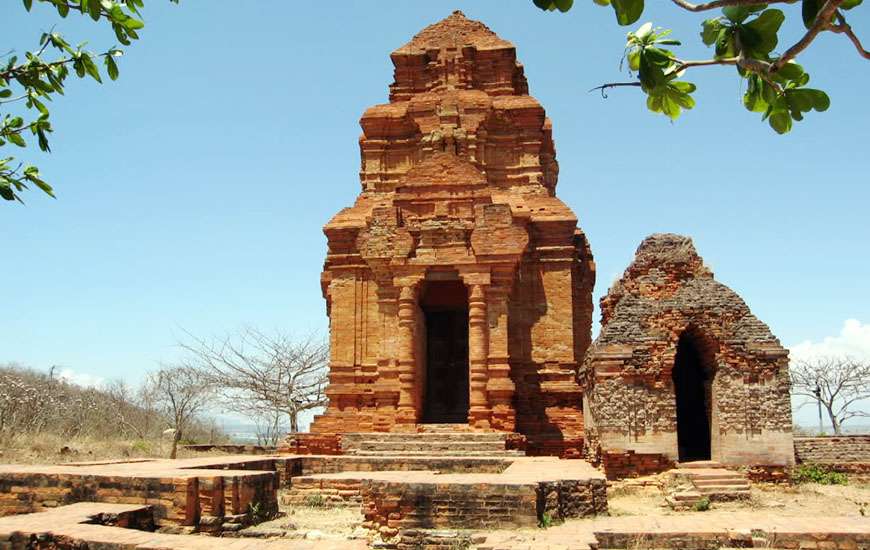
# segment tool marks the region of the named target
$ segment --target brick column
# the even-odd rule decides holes
[[[414,331],[416,322],[416,304],[415,287],[410,284],[403,284],[400,290],[398,302],[397,366],[400,389],[398,407],[398,423],[416,423],[416,413],[414,401],[415,377]]]
[[[488,428],[490,412],[486,389],[487,379],[488,343],[487,318],[487,309],[484,285],[480,284],[471,284],[469,296],[469,384],[470,388],[469,401],[469,424],[476,427]]]
[[[508,299],[509,289],[505,286],[492,286],[487,289],[488,343],[488,378],[486,387],[489,404],[492,410],[491,421],[492,427],[499,430],[510,431],[515,431],[516,415],[513,403],[515,385],[510,376],[510,371],[508,341]]]

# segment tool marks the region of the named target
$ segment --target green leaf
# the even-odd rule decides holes
[[[3,88],[5,89],[0,89],[0,98],[7,98],[11,96],[12,95],[12,91],[7,88]]]
[[[4,177],[0,176],[0,195],[4,200],[11,201],[16,199],[15,194],[8,179]]]
[[[741,23],[752,14],[762,10],[767,6],[764,4],[759,4],[739,6],[729,6],[722,9],[723,14],[731,21],[734,23]]]
[[[740,40],[745,54],[751,57],[766,58],[775,48],[778,42],[777,34],[785,18],[784,12],[777,9],[770,9],[765,11],[756,18],[749,22],[739,26]]]
[[[644,10],[644,0],[611,0],[611,4],[615,12],[618,23],[623,26],[635,23],[640,17]]]
[[[801,76],[805,74],[802,66],[794,62],[789,62],[784,65],[778,72],[777,74],[782,77],[788,80],[798,80]]]
[[[778,134],[784,134],[790,131],[792,127],[792,118],[790,114],[787,110],[781,109],[783,110],[774,110],[770,115],[768,119],[769,124]]]
[[[104,57],[104,62],[106,66],[108,76],[113,81],[117,79],[119,75],[119,71],[116,63],[112,55],[108,55]]]
[[[19,133],[10,133],[6,135],[7,140],[20,147],[26,147],[26,143]]]
[[[101,13],[101,0],[87,0],[87,10],[93,20],[96,21],[100,19]],[[83,4],[85,0],[82,0]]]
[[[849,10],[862,4],[863,0],[844,0],[844,1],[840,6],[841,9]]]
[[[554,0],[554,2],[559,11],[564,12],[569,11],[573,5],[573,0]]]
[[[703,43],[708,46],[713,45],[716,41],[723,24],[717,19],[708,19],[703,22],[701,36]]]
[[[25,9],[29,12],[31,9],[33,0],[23,0],[24,5]]]
[[[821,8],[823,1],[821,0],[802,0],[802,16],[805,27],[810,28],[815,21],[818,12]]]
[[[98,82],[102,83],[99,71],[96,65],[93,61],[90,55],[85,54],[81,57],[84,67],[85,71],[94,79]]]

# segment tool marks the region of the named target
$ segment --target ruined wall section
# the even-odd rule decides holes
[[[601,302],[602,329],[580,369],[580,380],[587,390],[587,416],[595,417],[587,425],[588,453],[594,459],[626,462],[628,453],[641,463],[646,454],[654,464],[677,460],[677,414],[672,374],[679,337],[687,332],[699,348],[704,366],[714,374],[711,392],[711,458],[727,464],[754,464],[777,465],[793,463],[787,352],[764,324],[756,318],[738,295],[714,279],[688,237],[669,234],[651,235],[640,245],[634,262]]]

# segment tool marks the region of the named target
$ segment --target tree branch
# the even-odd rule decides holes
[[[867,51],[863,46],[859,38],[856,36],[851,27],[847,22],[844,15],[838,10],[836,16],[839,24],[829,26],[830,31],[840,34],[845,34],[853,44],[858,52],[863,58],[870,59],[870,51]]]
[[[607,98],[606,90],[610,88],[621,87],[640,87],[642,83],[638,82],[621,82],[617,83],[609,83],[594,87],[587,91],[590,92],[600,90],[602,97]]]
[[[829,28],[833,17],[837,12],[839,5],[845,0],[828,0],[818,12],[814,23],[798,41],[793,45],[778,59],[773,64],[770,71],[775,72],[782,68],[784,65],[795,58],[810,45],[821,32]]]

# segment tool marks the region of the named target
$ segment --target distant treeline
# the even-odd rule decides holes
[[[83,387],[67,381],[54,369],[47,373],[12,364],[0,365],[0,448],[11,448],[21,439],[31,439],[35,436],[45,435],[71,441],[84,439],[101,440],[132,440],[150,441],[162,439],[165,430],[174,428],[174,422],[161,405],[159,397],[146,387],[132,388],[120,381],[109,382],[98,387]],[[200,442],[222,441],[226,438],[212,423],[196,417],[185,431],[185,440]]]

